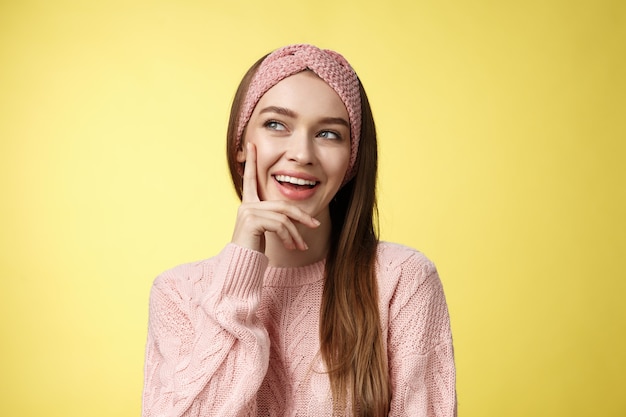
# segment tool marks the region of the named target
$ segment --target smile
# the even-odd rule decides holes
[[[318,182],[301,178],[293,177],[286,175],[275,175],[274,177],[279,183],[284,184],[289,184],[297,186],[304,186],[308,188],[314,187]]]
[[[313,178],[304,178],[282,174],[273,175],[278,190],[282,195],[290,200],[299,201],[307,200],[316,194],[320,184],[320,182]]]

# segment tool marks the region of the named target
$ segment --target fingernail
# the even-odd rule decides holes
[[[316,225],[318,226],[322,223],[320,221],[315,218],[312,218],[312,222]]]

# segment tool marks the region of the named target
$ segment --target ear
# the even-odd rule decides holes
[[[242,146],[237,150],[236,157],[237,162],[242,163],[244,163],[246,160],[246,153],[244,149],[242,149],[246,147]]]

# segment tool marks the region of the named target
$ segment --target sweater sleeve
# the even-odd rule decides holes
[[[261,296],[264,272],[267,266],[267,258],[260,253],[229,244],[214,260],[214,268],[210,270],[202,264],[180,266],[157,277],[151,291],[148,334],[146,350],[143,403],[143,417],[212,416],[247,416],[256,414],[255,398],[267,370],[269,358],[269,336],[256,315]]]
[[[432,417],[456,417],[457,411],[454,358],[449,316],[442,285],[434,265],[421,254],[417,253],[401,265],[401,275],[395,292],[390,302],[388,346],[390,379],[392,387],[392,397],[390,417],[409,416]]]

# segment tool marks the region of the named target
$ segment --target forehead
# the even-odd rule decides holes
[[[304,71],[283,79],[267,91],[260,99],[254,111],[256,113],[268,106],[276,106],[288,108],[298,113],[302,112],[309,113],[319,113],[325,116],[343,117],[348,118],[348,112],[343,102],[337,93],[323,80],[311,71]]]

